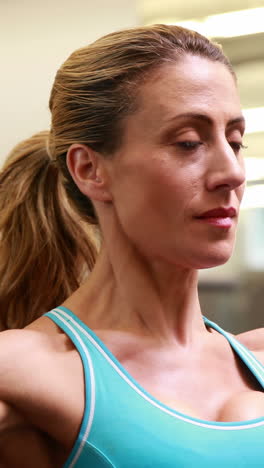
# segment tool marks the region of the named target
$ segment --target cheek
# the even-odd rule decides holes
[[[145,250],[154,232],[159,236],[160,230],[165,228],[167,224],[166,217],[167,217],[168,205],[170,202],[170,197],[166,183],[161,177],[151,171],[146,172],[145,168],[138,167],[138,168],[130,170],[128,174],[122,177],[122,180],[116,190],[115,199],[116,200],[115,207],[120,224],[130,239]]]
[[[184,187],[183,178],[179,176],[179,171],[173,167],[172,168],[162,167],[159,166],[156,171],[154,167],[144,181],[143,191],[144,201],[152,213],[154,208],[157,217],[165,217],[166,215],[171,213],[172,208],[179,209],[185,201],[187,194]]]
[[[140,224],[139,229],[143,224],[145,229],[149,228],[161,230],[163,225],[165,230],[169,227],[168,224],[175,223],[176,219],[182,218],[189,204],[197,191],[198,181],[190,167],[187,169],[183,167],[173,159],[170,154],[164,153],[156,153],[151,156],[151,151],[147,154],[141,152],[139,161],[137,155],[131,159],[133,163],[119,165],[118,170],[119,174],[115,181],[115,191],[116,209],[121,222],[128,229],[135,224]]]

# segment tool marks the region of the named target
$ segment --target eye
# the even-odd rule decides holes
[[[196,149],[201,145],[202,145],[202,142],[200,141],[190,141],[186,140],[188,141],[181,141],[176,143],[176,145],[180,147],[180,148],[184,150],[189,151]]]
[[[247,147],[248,146],[244,146],[243,143],[232,141],[234,142],[229,142],[229,144],[232,148],[235,153],[237,153],[242,149],[246,149]]]

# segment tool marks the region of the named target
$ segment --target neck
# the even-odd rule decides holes
[[[65,304],[77,311],[81,318],[88,323],[91,328],[96,329],[103,328],[129,331],[134,333],[147,334],[160,341],[175,341],[181,346],[185,346],[195,342],[206,329],[201,314],[197,290],[198,274],[196,270],[185,269],[163,262],[144,257],[134,245],[124,232],[115,213],[110,205],[102,205],[103,212],[100,221],[102,231],[105,235],[100,254],[93,271],[84,285]]]
[[[67,302],[68,306],[78,310],[83,320],[89,322],[90,327],[96,329],[101,328],[123,330],[141,334],[146,334],[160,341],[175,341],[181,346],[189,345],[195,341],[205,329],[201,314],[197,290],[197,271],[182,269],[166,265],[161,262],[146,262],[135,249],[130,247],[116,256],[110,256],[105,246],[103,246],[93,271],[86,282],[77,293]],[[91,316],[88,311],[92,311]]]

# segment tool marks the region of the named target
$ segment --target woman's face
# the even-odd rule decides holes
[[[126,119],[122,146],[111,160],[111,174],[113,201],[118,218],[130,241],[147,257],[154,260],[159,259],[184,268],[207,268],[224,263],[231,255],[235,238],[239,207],[243,193],[244,169],[241,148],[244,126],[239,99],[234,79],[226,67],[222,64],[199,57],[188,55],[178,63],[165,65],[142,84],[139,91],[139,103],[138,110]]]

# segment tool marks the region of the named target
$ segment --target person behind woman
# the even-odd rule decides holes
[[[197,293],[198,270],[222,264],[228,260],[232,252],[245,177],[241,151],[244,123],[232,67],[220,48],[199,34],[176,26],[155,25],[112,33],[73,53],[57,72],[50,99],[52,123],[48,141],[48,151],[51,161],[42,153],[43,169],[36,180],[38,184],[29,183],[37,224],[43,205],[51,225],[43,236],[52,239],[52,223],[59,221],[60,236],[54,237],[55,250],[49,261],[57,273],[68,274],[62,260],[73,252],[71,243],[64,244],[64,230],[72,220],[61,215],[65,202],[58,196],[56,187],[63,186],[72,208],[85,222],[99,224],[101,239],[100,251],[90,275],[82,285],[60,305],[21,330],[4,330],[0,340],[0,463],[7,467],[127,467],[246,466],[260,466],[263,460],[264,410],[264,358],[263,329],[247,333],[246,338],[250,351],[243,344],[243,334],[239,340],[202,316]],[[50,292],[49,276],[41,277],[41,290]],[[3,323],[8,324],[8,301],[2,311]],[[56,183],[51,184],[46,177],[48,170],[54,171]],[[16,311],[14,307],[11,323],[23,322]],[[39,268],[36,255],[33,262],[36,276]],[[14,229],[24,229],[20,218]],[[79,237],[77,222],[73,241]],[[35,296],[34,287],[28,292]],[[52,284],[56,287],[56,274]]]

